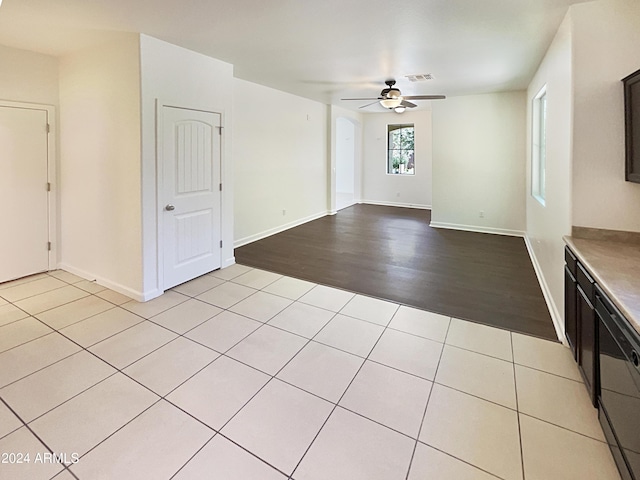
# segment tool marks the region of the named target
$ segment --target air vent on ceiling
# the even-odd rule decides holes
[[[431,80],[434,78],[432,74],[416,74],[414,75],[406,75],[406,78],[411,82],[417,82],[422,81]]]

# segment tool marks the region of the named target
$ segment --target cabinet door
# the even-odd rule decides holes
[[[579,334],[578,330],[577,313],[577,291],[576,280],[572,274],[568,266],[565,266],[565,334],[575,360],[578,360],[578,338]]]
[[[597,390],[596,337],[597,339],[595,310],[588,298],[581,288],[577,288],[577,304],[579,340],[579,366],[586,386],[589,391],[593,405],[597,408]]]

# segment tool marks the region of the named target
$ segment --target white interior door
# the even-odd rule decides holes
[[[163,234],[163,284],[165,290],[220,267],[221,263],[220,180],[220,157],[221,153],[220,132],[221,121],[220,114],[172,107],[162,106],[162,176],[161,199]]]
[[[48,270],[48,193],[47,189],[48,175],[48,154],[47,111],[34,109],[0,106],[0,202],[2,209],[0,228],[0,282],[18,278]]]

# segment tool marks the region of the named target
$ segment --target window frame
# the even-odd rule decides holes
[[[548,113],[547,90],[546,83],[533,98],[532,109],[531,174],[531,194],[542,206],[546,206],[546,168],[547,146],[547,121]]]
[[[386,152],[385,159],[386,165],[385,170],[387,175],[402,176],[416,176],[415,154],[416,150],[415,145],[415,123],[391,123],[386,125]],[[413,149],[411,150],[395,149],[391,149],[390,146],[391,135],[392,131],[409,127],[412,129],[414,138]],[[407,151],[413,151],[413,171],[410,173],[406,171],[404,172],[394,172],[392,167],[390,153],[391,155],[392,150]],[[392,129],[391,127],[397,127]]]

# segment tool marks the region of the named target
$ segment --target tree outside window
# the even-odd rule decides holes
[[[401,124],[399,125],[388,125],[388,141],[387,174],[415,175],[414,124]]]

